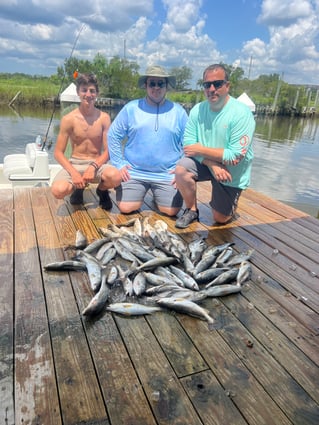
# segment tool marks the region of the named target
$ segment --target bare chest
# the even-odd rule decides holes
[[[79,139],[84,139],[88,138],[92,140],[101,138],[103,133],[103,126],[101,120],[96,118],[92,117],[77,116],[73,128],[73,138],[76,139],[81,138]]]

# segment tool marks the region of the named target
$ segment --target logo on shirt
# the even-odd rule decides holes
[[[247,147],[248,147],[250,143],[250,139],[248,135],[245,135],[241,137],[239,142],[242,147],[241,152],[244,156],[245,155],[247,151]]]

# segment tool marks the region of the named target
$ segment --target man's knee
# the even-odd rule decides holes
[[[114,167],[108,166],[103,171],[101,178],[102,183],[109,187],[107,188],[115,187],[119,186],[121,182],[121,176],[119,170]]]
[[[142,205],[142,203],[136,202],[137,203],[127,202],[121,202],[117,204],[117,205],[121,213],[126,214],[134,213],[138,211]]]
[[[233,215],[225,215],[213,209],[212,211],[213,215],[213,219],[216,223],[221,224],[225,224],[229,222],[232,219]]]
[[[63,198],[71,193],[73,188],[71,184],[67,182],[61,181],[60,181],[52,184],[51,189],[51,191],[54,197],[58,199],[63,199]]]
[[[175,171],[175,175],[184,175],[187,171],[187,170],[184,166],[178,165],[176,165]]]

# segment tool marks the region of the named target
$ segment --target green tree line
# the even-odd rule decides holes
[[[8,104],[19,91],[16,103],[38,104],[42,105],[54,98],[58,98],[59,94],[74,80],[74,72],[85,73],[94,73],[99,81],[100,97],[108,97],[128,100],[144,96],[144,91],[138,88],[137,83],[140,73],[139,65],[135,62],[129,61],[120,57],[115,57],[109,60],[98,52],[92,61],[85,60],[72,57],[65,60],[63,66],[57,68],[57,73],[49,77],[28,75],[19,73],[10,74],[6,73],[0,73],[0,103]],[[254,80],[245,78],[243,69],[223,63],[230,76],[230,94],[236,98],[245,91],[256,104],[272,108],[279,88],[280,92],[276,103],[278,109],[294,110],[298,113],[305,106],[314,106],[316,93],[316,89],[305,86],[290,85],[282,80],[279,74],[263,75]],[[192,70],[187,66],[169,68],[169,73],[176,76],[176,89],[168,93],[169,98],[183,104],[192,105],[204,99],[201,83],[202,79],[196,82],[196,88],[190,87],[193,75]]]

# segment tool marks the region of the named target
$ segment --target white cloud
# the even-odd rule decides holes
[[[241,16],[231,15],[232,10],[222,10],[225,18],[225,25],[220,22],[215,5],[209,0],[136,0],[132,3],[125,0],[92,0],[79,4],[78,0],[0,0],[1,7],[0,30],[0,71],[15,67],[18,72],[53,74],[69,55],[77,35],[81,31],[73,54],[80,59],[92,60],[97,53],[105,55],[108,59],[117,55],[126,55],[127,59],[136,61],[143,72],[149,63],[158,63],[168,68],[186,65],[192,69],[195,83],[201,77],[203,69],[210,63],[222,61],[228,63],[240,63],[246,74],[251,71],[251,79],[261,74],[285,72],[286,81],[296,83],[300,82],[316,83],[319,72],[319,50],[318,46],[319,14],[319,0],[264,0],[260,3],[254,3],[253,7],[243,0],[237,9],[239,14],[243,7],[249,8],[251,24],[257,29],[262,28],[262,36],[247,31],[248,36],[240,42],[232,36],[231,17],[236,24]],[[227,37],[235,47],[230,50],[221,50],[221,43]]]
[[[294,21],[300,18],[304,18],[310,15],[312,11],[312,8],[309,0],[264,0],[262,4],[262,12],[259,18],[260,22],[267,25],[286,25],[290,22]]]
[[[195,84],[202,75],[203,69],[207,66],[208,62],[219,62],[225,58],[216,48],[216,43],[204,32],[206,21],[200,10],[202,4],[202,0],[163,0],[167,13],[165,22],[162,22],[161,30],[158,36],[151,41],[145,44],[145,59],[146,65],[153,63],[165,64],[169,67],[183,66],[187,66],[191,68],[193,72],[193,80]],[[207,59],[207,52],[211,56]]]
[[[167,21],[174,29],[177,32],[183,33],[188,31],[190,27],[194,25],[200,18],[200,7],[203,1],[193,0],[186,1],[184,0],[164,0],[163,2],[167,9]]]
[[[242,53],[244,58],[243,62],[248,66],[249,57],[252,58],[252,77],[256,77],[261,73],[265,74],[270,73],[284,73],[286,81],[293,83],[304,82],[303,71],[310,75],[310,69],[318,75],[319,70],[318,29],[319,31],[318,14],[318,1],[316,6],[309,0],[264,0],[262,4],[262,12],[258,21],[268,25],[269,35],[269,41],[267,42],[257,38],[246,42],[243,47]],[[313,83],[317,83],[316,79],[313,75]]]
[[[27,37],[32,39],[36,38],[42,40],[50,40],[50,39],[53,35],[53,29],[47,25],[43,24],[37,24],[29,28],[27,26],[25,29],[25,34]]]

